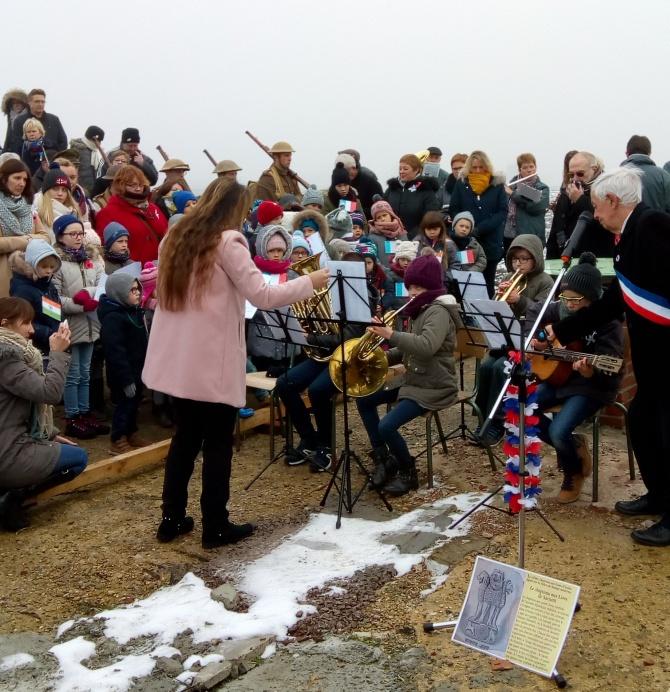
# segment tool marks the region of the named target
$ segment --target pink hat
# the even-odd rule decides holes
[[[158,273],[158,267],[153,262],[149,261],[144,266],[140,274],[140,278],[139,279],[142,286],[142,294],[141,305],[150,309],[154,309],[156,301],[151,297],[156,288]]]
[[[287,248],[286,242],[283,236],[278,232],[271,235],[267,242],[266,247],[266,252],[275,249],[279,249],[283,251],[281,252],[286,252]]]

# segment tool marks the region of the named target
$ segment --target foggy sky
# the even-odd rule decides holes
[[[620,164],[630,134],[647,134],[653,143],[652,157],[660,165],[670,158],[669,96],[668,87],[670,5],[665,0],[554,2],[548,0],[462,3],[428,0],[422,2],[259,0],[177,2],[173,0],[118,0],[112,3],[34,0],[29,6],[15,2],[3,5],[4,89],[43,87],[47,92],[47,110],[60,116],[69,138],[79,137],[91,123],[105,129],[105,149],[117,146],[122,128],[135,125],[142,133],[141,149],[159,163],[157,144],[191,164],[190,182],[199,191],[210,181],[212,167],[201,152],[206,146],[217,159],[232,158],[242,166],[241,180],[256,179],[270,160],[243,133],[247,128],[268,144],[286,138],[296,150],[292,167],[309,181],[327,188],[336,151],[349,146],[361,150],[363,164],[372,168],[382,181],[396,174],[398,157],[436,144],[448,156],[457,151],[486,150],[497,169],[513,175],[516,155],[527,150],[537,155],[540,177],[553,186],[560,181],[563,155],[569,149],[587,149],[602,157],[609,168]]]

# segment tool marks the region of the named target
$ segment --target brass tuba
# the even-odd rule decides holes
[[[332,306],[328,286],[317,291],[309,298],[292,304],[292,309],[300,325],[308,334],[325,335],[339,335],[339,325],[332,322]],[[301,276],[306,276],[320,269],[320,252],[291,264],[289,268]],[[309,358],[318,362],[326,362],[330,359],[330,355],[323,355],[323,350],[315,347],[304,346],[303,350]],[[323,322],[314,320],[322,318]]]
[[[353,397],[363,397],[374,393],[380,389],[385,383],[388,370],[388,361],[385,353],[380,346],[384,339],[367,330],[363,336],[347,340],[344,344],[344,357],[347,367],[347,395]],[[342,348],[338,347],[332,355],[329,364],[329,373],[333,383],[339,391],[343,391],[343,357]],[[386,327],[393,325],[395,318],[415,298],[412,298],[399,309],[385,313],[381,320]]]
[[[497,289],[495,297],[495,301],[506,301],[512,291],[517,290],[520,294],[527,288],[527,280],[526,275],[522,274],[521,270],[516,270],[512,277],[509,280],[509,286],[503,290]]]

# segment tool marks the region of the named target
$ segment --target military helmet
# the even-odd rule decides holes
[[[188,171],[190,170],[190,166],[182,160],[174,158],[170,158],[165,162],[163,166],[160,170],[160,172],[165,172],[171,170],[181,170]]]
[[[231,160],[220,160],[216,165],[212,173],[221,174],[231,172],[236,172],[242,170],[240,166]]]
[[[271,147],[270,152],[271,154],[294,153],[292,146],[288,142],[284,141],[277,142]]]

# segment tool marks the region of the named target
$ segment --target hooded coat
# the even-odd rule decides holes
[[[10,285],[10,293],[12,297],[23,298],[31,304],[35,313],[33,324],[35,333],[32,340],[35,345],[45,356],[49,354],[49,337],[59,329],[60,321],[46,314],[43,309],[43,298],[46,298],[60,305],[61,301],[58,291],[52,279],[47,277],[38,278],[34,269],[25,259],[25,252],[17,251],[10,256],[9,263],[13,274]]]
[[[440,205],[436,195],[438,188],[438,183],[436,178],[420,176],[404,184],[397,178],[393,178],[387,181],[388,186],[383,197],[388,201],[394,211],[400,218],[407,232],[408,237],[411,241],[417,233],[424,214],[429,211],[436,211],[440,209]]]
[[[27,104],[28,98],[27,93],[19,89],[13,89],[6,92],[3,96],[1,106],[2,112],[7,116],[7,129],[2,151],[9,151],[9,147],[13,123],[20,113],[15,116],[12,114],[10,105],[13,100],[18,100],[25,104]],[[27,105],[26,105],[23,112],[27,111]]]
[[[28,427],[33,403],[59,404],[63,394],[66,374],[69,369],[71,356],[63,352],[51,352],[45,375],[41,376],[27,365],[19,348],[2,342],[0,346],[0,488],[22,488],[42,482],[53,472],[60,453],[59,445],[53,442],[37,441],[31,437]]]
[[[292,220],[292,231],[299,230],[302,222],[307,219],[311,219],[315,221],[318,227],[319,231],[318,231],[325,248],[328,252],[329,245],[333,239],[333,235],[323,214],[314,210],[306,209],[296,214]]]
[[[659,211],[670,213],[670,174],[662,168],[658,167],[655,163],[649,156],[642,154],[632,154],[620,165],[625,166],[629,165],[639,169],[642,173],[642,201],[646,206]]]

